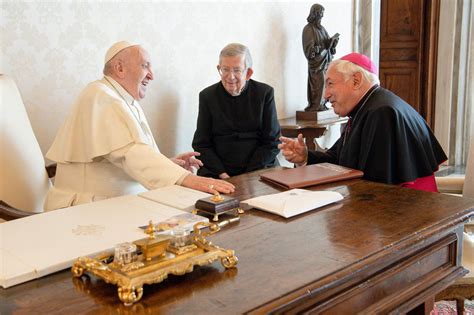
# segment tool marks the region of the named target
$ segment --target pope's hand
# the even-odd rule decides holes
[[[218,192],[221,193],[233,193],[235,189],[235,186],[225,181],[211,178],[203,177],[191,174],[188,174],[184,179],[181,185],[190,188],[214,194]]]
[[[285,137],[280,137],[281,144],[278,145],[278,147],[281,151],[286,160],[292,163],[299,165],[304,164],[307,160],[308,151],[303,139],[303,135],[299,134],[297,138],[293,139]]]
[[[199,160],[194,157],[201,155],[200,154],[199,152],[187,152],[185,153],[179,154],[179,155],[171,159],[173,162],[191,172],[198,169],[203,165],[202,161]]]

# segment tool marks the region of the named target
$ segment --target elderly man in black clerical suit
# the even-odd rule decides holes
[[[195,151],[200,152],[200,159],[205,165],[198,170],[198,175],[224,179],[247,172],[273,166],[279,151],[277,147],[279,142],[280,130],[275,105],[273,88],[265,84],[250,79],[253,73],[252,60],[249,49],[241,44],[233,43],[228,45],[221,51],[217,68],[220,75],[221,81],[204,89],[199,95],[199,112],[196,129],[192,145]]]
[[[357,53],[352,53],[330,63],[325,80],[325,96],[331,103],[337,115],[350,117],[346,128],[335,144],[326,152],[308,152],[301,134],[295,139],[281,137],[282,144],[278,146],[287,160],[298,165],[328,162],[364,171],[364,179],[429,191],[437,191],[436,183],[433,174],[447,158],[440,145],[422,117],[408,104],[396,95],[380,86],[376,67],[368,57]]]

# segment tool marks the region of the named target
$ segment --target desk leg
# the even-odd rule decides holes
[[[308,150],[314,151],[321,148],[317,147],[319,148],[316,147],[315,139],[320,137],[324,134],[326,130],[324,130],[321,132],[320,130],[306,129],[302,131],[302,133],[306,140],[306,144],[308,148]]]
[[[316,139],[314,138],[306,138],[306,141],[305,142],[308,148],[308,150],[313,151],[317,150],[316,149],[314,140]]]
[[[407,314],[412,315],[429,315],[434,309],[434,300],[435,302],[434,296],[425,301],[420,305],[414,309],[408,312]]]
[[[456,304],[457,314],[464,314],[465,306],[465,299],[463,298],[457,298],[456,300]]]

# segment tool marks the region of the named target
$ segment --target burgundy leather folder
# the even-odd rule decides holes
[[[320,163],[318,164],[310,165],[294,168],[284,169],[265,172],[260,176],[262,180],[267,181],[287,189],[300,188],[337,181],[362,177],[363,173],[362,171],[349,168],[329,163]]]

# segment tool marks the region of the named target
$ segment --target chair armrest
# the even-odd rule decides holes
[[[6,203],[0,200],[0,218],[1,218],[7,221],[16,219],[32,215],[37,213],[20,210],[12,207]]]
[[[47,166],[46,165],[46,170],[49,178],[51,178],[55,177],[56,173],[57,165],[56,163],[52,164],[51,164]]]

